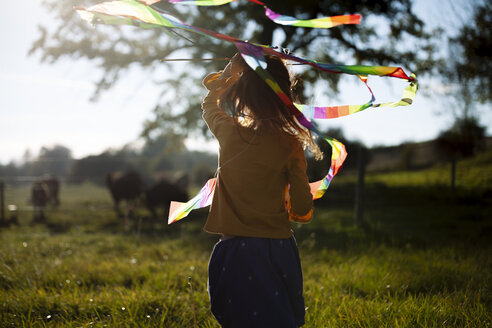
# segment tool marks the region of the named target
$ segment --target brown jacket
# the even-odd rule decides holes
[[[219,108],[216,92],[210,91],[202,103],[203,118],[219,143],[219,164],[216,187],[209,215],[204,228],[207,232],[227,235],[272,238],[289,238],[292,234],[288,212],[285,207],[285,192],[288,184],[292,210],[297,215],[304,216],[304,221],[311,219],[313,203],[306,173],[306,162],[301,144],[294,136],[282,133],[238,126],[229,115]]]

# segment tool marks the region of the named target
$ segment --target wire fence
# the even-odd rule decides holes
[[[42,206],[35,206],[32,201],[32,188],[35,183],[41,180],[45,176],[29,176],[16,176],[0,177],[0,226],[6,224],[11,218],[21,217],[23,222],[29,222],[35,213],[42,210],[49,216],[53,214],[73,216],[73,214],[88,213],[92,213],[117,217],[120,216],[127,216],[129,212],[138,212],[138,216],[151,217],[156,213],[151,212],[146,205],[144,193],[140,193],[140,196],[133,200],[123,200],[119,202],[118,207],[119,211],[115,211],[115,205],[109,189],[104,184],[98,185],[93,183],[75,184],[63,179],[59,181],[60,183],[58,196],[61,203],[57,206],[51,202],[47,202]],[[161,217],[165,216],[167,208],[164,204],[159,204],[154,207],[157,215]]]

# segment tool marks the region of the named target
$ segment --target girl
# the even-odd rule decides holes
[[[212,313],[223,328],[294,328],[304,325],[303,277],[298,251],[289,220],[307,222],[311,219],[313,203],[306,173],[306,165],[302,144],[309,146],[318,156],[321,152],[315,145],[309,132],[298,123],[291,112],[265,82],[236,54],[222,72],[209,74],[202,82],[209,91],[202,104],[203,118],[220,145],[217,179],[212,205],[204,229],[208,232],[223,235],[215,246],[210,260],[208,285]],[[275,79],[286,94],[291,95],[291,81],[287,68],[278,57],[267,57],[267,70]]]

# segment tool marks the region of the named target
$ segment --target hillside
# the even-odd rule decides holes
[[[367,166],[367,171],[383,171],[399,169],[416,169],[429,167],[443,162],[443,158],[439,155],[437,141],[435,140],[431,140],[429,141],[414,143],[405,143],[396,146],[382,147],[374,147],[369,150],[369,162]],[[492,137],[487,137],[485,141],[485,151],[490,151],[492,148]]]

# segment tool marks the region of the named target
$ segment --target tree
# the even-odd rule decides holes
[[[450,186],[452,195],[455,194],[456,168],[456,162],[460,159],[470,157],[474,155],[479,151],[485,149],[485,127],[481,126],[476,118],[472,117],[467,118],[457,118],[453,126],[439,135],[437,142],[438,151],[444,159],[448,160],[451,164],[450,175]]]
[[[473,1],[473,12],[472,19],[466,21],[459,29],[457,35],[449,37],[449,53],[446,63],[440,68],[450,87],[451,99],[456,100],[452,107],[454,111],[454,124],[448,129],[441,132],[437,140],[438,150],[442,157],[451,162],[450,183],[452,192],[454,195],[456,168],[456,161],[462,158],[471,157],[478,151],[483,149],[486,132],[486,128],[480,125],[477,110],[477,104],[491,103],[492,97],[492,77],[490,73],[492,69],[492,32],[490,28],[492,24],[492,0]]]
[[[30,167],[30,174],[39,176],[40,175],[49,174],[54,175],[60,177],[66,177],[68,174],[73,160],[70,148],[60,145],[56,145],[51,147],[41,147],[39,154],[33,161]]]
[[[485,145],[485,127],[481,126],[476,118],[469,118],[465,119],[457,119],[453,126],[449,129],[441,133],[438,139],[438,144],[445,154],[445,157],[452,159],[466,158],[474,155],[479,151],[484,149]]]
[[[89,0],[81,1],[68,1],[45,0],[46,8],[60,19],[57,27],[51,30],[44,26],[39,27],[40,37],[33,45],[30,53],[42,53],[41,61],[53,63],[65,57],[77,60],[90,60],[100,67],[101,75],[94,93],[94,101],[104,91],[110,88],[133,66],[138,66],[145,72],[159,79],[163,92],[153,111],[153,118],[145,122],[142,134],[152,139],[161,134],[181,136],[200,131],[206,133],[207,129],[201,118],[199,107],[204,92],[200,82],[206,73],[223,67],[224,63],[210,62],[188,63],[184,66],[176,63],[160,62],[162,58],[175,57],[203,58],[231,56],[235,51],[232,44],[196,35],[190,35],[182,31],[142,30],[129,27],[98,26],[95,30],[79,18],[73,9],[74,4],[88,6],[100,1]],[[288,15],[304,18],[359,13],[365,17],[364,23],[358,26],[349,25],[325,30],[288,27],[277,25],[265,17],[264,11],[261,7],[246,1],[215,7],[174,6],[163,0],[156,5],[193,25],[264,44],[278,43],[294,52],[323,62],[380,65],[401,65],[412,71],[422,74],[434,67],[433,46],[430,35],[424,31],[424,23],[413,13],[411,0],[367,0],[363,1],[327,0],[308,0],[304,1],[284,0],[270,0],[267,5],[273,10]],[[301,74],[306,83],[312,83],[319,77],[318,72],[307,70]],[[333,93],[337,91],[340,75],[326,75]],[[412,46],[407,47],[405,42],[411,42]]]
[[[451,44],[454,62],[455,70],[451,73],[457,82],[461,83],[465,83],[473,97],[473,101],[484,103],[492,101],[492,76],[490,73],[492,70],[492,31],[490,27],[492,26],[492,0],[486,0],[483,4],[476,6],[471,24],[462,27],[457,37],[451,38]]]
[[[101,185],[105,184],[105,178],[108,173],[119,171],[135,170],[135,167],[127,157],[125,151],[110,152],[112,151],[106,151],[98,155],[91,155],[75,161],[70,172],[70,182],[76,182],[76,183],[89,181]]]
[[[460,27],[456,36],[450,36],[448,41],[449,45],[449,54],[446,62],[441,69],[443,74],[447,80],[447,84],[451,86],[450,91],[452,97],[456,102],[456,106],[454,106],[455,126],[459,125],[460,121],[465,122],[474,119],[478,117],[476,105],[480,104],[489,103],[492,99],[492,76],[490,73],[492,69],[492,32],[490,28],[492,24],[492,0],[474,1],[474,11],[470,20],[468,20]]]
[[[74,161],[69,178],[70,182],[83,182],[87,181],[99,184],[104,184],[106,175],[111,172],[132,170],[138,172],[142,178],[144,185],[148,186],[152,184],[156,177],[169,176],[177,172],[191,172],[191,182],[199,185],[203,184],[214,171],[217,166],[217,156],[213,154],[202,152],[190,152],[186,150],[179,140],[174,140],[161,136],[152,140],[147,140],[145,144],[140,148],[135,149],[127,145],[119,149],[107,150],[97,155],[91,155]]]

